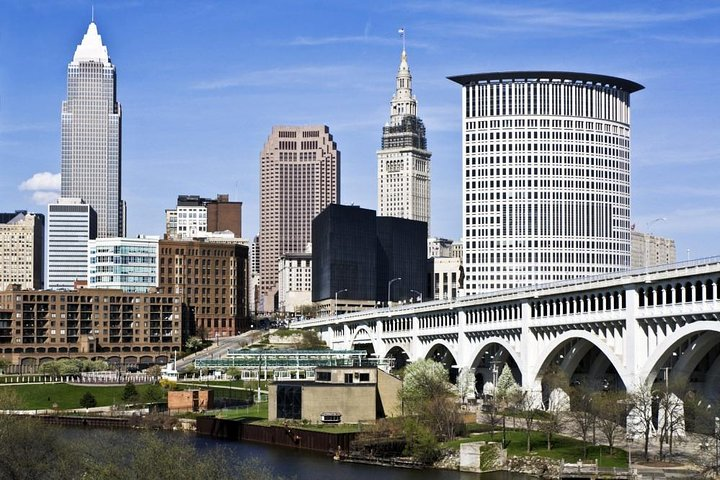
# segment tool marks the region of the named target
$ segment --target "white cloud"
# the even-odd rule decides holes
[[[34,174],[32,177],[24,181],[20,184],[19,189],[25,191],[59,191],[61,187],[61,173],[41,172]]]
[[[33,202],[38,205],[45,205],[53,203],[57,203],[56,202],[60,195],[58,191],[34,191],[32,197]]]
[[[56,202],[60,195],[61,183],[61,173],[39,172],[21,183],[18,188],[23,191],[32,191],[32,201],[38,205],[45,205]]]

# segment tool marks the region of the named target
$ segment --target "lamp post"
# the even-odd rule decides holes
[[[334,313],[335,317],[337,317],[337,309],[338,295],[339,293],[348,292],[348,290],[347,288],[335,292],[335,296]]]
[[[418,295],[419,299],[419,300],[422,304],[423,298],[423,297],[422,293],[416,290],[412,289],[410,289],[410,292]]]
[[[387,295],[387,300],[388,308],[390,308],[391,294],[391,285],[396,281],[402,280],[402,278],[401,277],[397,277],[392,279],[388,282]]]

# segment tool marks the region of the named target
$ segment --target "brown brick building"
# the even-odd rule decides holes
[[[188,319],[189,328],[185,335],[205,334],[209,337],[234,335],[247,327],[248,312],[247,307],[247,291],[248,247],[234,243],[220,243],[190,240],[159,240],[159,291],[179,294],[182,298],[183,307]]]
[[[17,286],[12,286],[0,293],[0,356],[17,365],[32,365],[42,361],[69,358],[102,359],[111,363],[129,365],[163,363],[168,361],[172,351],[179,350],[182,344],[183,309],[180,295],[151,293],[126,293],[120,290],[100,289],[84,289],[73,291],[20,290]]]
[[[242,237],[242,202],[230,202],[228,194],[218,194],[216,200],[211,200],[206,203],[207,213],[207,232],[217,232],[227,230],[233,232],[236,238]]]

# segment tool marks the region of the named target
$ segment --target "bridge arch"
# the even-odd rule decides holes
[[[696,389],[701,386],[706,397],[716,399],[720,396],[717,379],[720,378],[720,324],[715,321],[698,321],[675,329],[666,339],[654,348],[651,354],[639,372],[639,381],[650,387],[657,380],[663,378],[659,372],[665,368],[669,368],[669,380],[673,382],[677,379],[686,378]],[[696,371],[700,368],[705,368],[704,372]]]
[[[500,374],[504,365],[509,365],[514,378],[519,385],[522,385],[523,373],[521,367],[522,364],[520,354],[516,352],[512,345],[507,339],[500,337],[491,337],[486,339],[471,351],[470,357],[471,361],[469,366],[475,370],[476,387],[479,393],[483,393],[483,387],[489,382],[494,382]]]
[[[450,381],[455,384],[458,372],[458,352],[453,347],[453,345],[443,340],[437,340],[428,346],[430,347],[418,358],[423,359],[431,359],[442,363],[449,372]]]
[[[366,335],[374,351],[370,352],[366,352],[370,355],[374,354],[380,356],[385,356],[385,348],[383,343],[377,336],[369,326],[364,324],[357,327],[349,342],[348,348],[353,349],[357,345],[364,345],[368,342],[358,342],[358,339],[364,340],[364,336]]]
[[[395,360],[394,367],[396,369],[400,369],[404,367],[408,363],[410,358],[408,354],[406,349],[399,345],[395,345],[389,349],[385,355],[384,354],[385,358],[392,358]]]
[[[546,348],[538,357],[538,362],[537,366],[528,378],[529,382],[534,380],[536,386],[541,384],[545,373],[552,367],[556,365],[567,375],[569,381],[579,383],[583,380],[576,378],[572,378],[586,358],[596,349],[600,355],[595,357],[586,375],[587,379],[597,379],[608,383],[596,385],[603,387],[610,387],[626,389],[633,386],[632,377],[624,366],[622,361],[609,346],[594,334],[585,330],[570,330],[559,335],[547,344]],[[617,374],[614,384],[611,379],[605,378],[605,374],[611,366]],[[526,389],[532,385],[523,385]]]

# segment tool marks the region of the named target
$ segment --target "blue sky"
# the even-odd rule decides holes
[[[177,195],[227,193],[243,202],[243,236],[250,237],[258,231],[259,154],[273,124],[328,124],[342,154],[341,202],[376,209],[376,153],[383,124],[387,121],[401,49],[398,27],[406,28],[408,53],[420,115],[426,123],[432,159],[432,235],[458,239],[461,227],[460,87],[444,78],[449,75],[506,70],[566,70],[621,76],[646,86],[632,97],[632,218],[641,231],[656,218],[667,218],[651,224],[651,232],[676,239],[679,259],[720,255],[720,181],[720,1],[555,2],[551,1],[265,1],[261,2],[136,0],[95,2],[95,20],[118,74],[118,98],[123,108],[123,198],[128,202],[129,234],[161,234],[164,229],[164,209],[174,206]],[[52,175],[60,171],[60,107],[65,95],[67,65],[88,26],[92,2],[85,0],[0,0],[0,211],[23,209],[44,212],[56,181]]]

